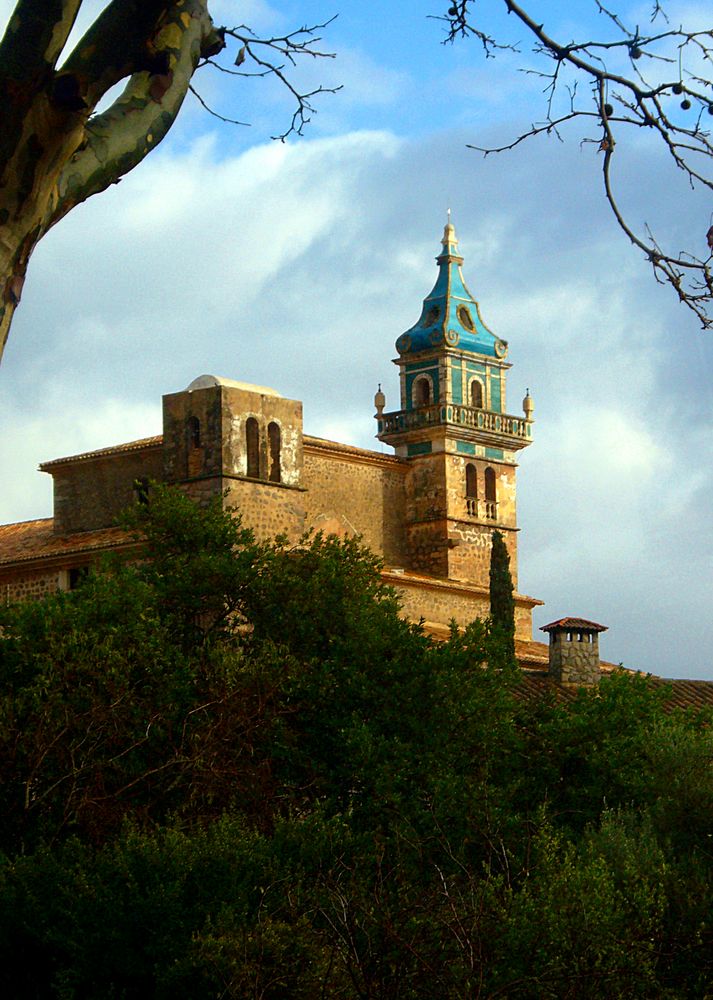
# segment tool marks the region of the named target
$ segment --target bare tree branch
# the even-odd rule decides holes
[[[662,31],[641,31],[627,26],[621,17],[598,0],[593,0],[595,9],[619,37],[562,43],[554,38],[515,0],[502,0],[503,8],[530,32],[533,53],[544,68],[524,70],[546,79],[544,119],[505,144],[487,148],[475,147],[486,155],[512,149],[525,140],[543,134],[562,138],[560,127],[579,120],[595,127],[582,141],[596,144],[603,156],[602,173],[605,196],[621,229],[652,265],[656,281],[672,285],[680,301],[693,311],[705,329],[713,326],[712,256],[707,223],[691,238],[695,250],[663,248],[645,224],[642,231],[636,231],[617,202],[612,169],[616,147],[624,141],[629,127],[647,129],[691,186],[713,190],[713,142],[704,122],[713,120],[713,74],[701,75],[699,66],[713,63],[713,32],[670,27],[662,2],[654,0],[650,22],[658,19],[666,25]],[[454,0],[441,20],[446,23],[448,43],[467,36],[477,39],[490,57],[501,47],[517,48],[496,39],[483,28],[484,14],[476,10],[476,0]],[[568,111],[560,111],[564,87],[568,95]],[[661,81],[661,71],[671,66],[670,78]],[[619,69],[624,60],[630,68],[629,74]],[[583,97],[578,81],[588,83]],[[687,62],[696,67],[688,71]]]
[[[241,44],[233,65],[244,69],[227,67],[215,60],[208,60],[209,64],[220,71],[243,77],[276,77],[294,99],[295,109],[287,129],[271,137],[284,141],[292,134],[301,135],[316,110],[311,100],[318,95],[338,92],[342,86],[330,87],[319,86],[311,90],[301,90],[290,78],[286,68],[294,68],[300,58],[335,58],[335,53],[318,48],[323,39],[318,33],[329,26],[335,19],[336,15],[323,23],[302,27],[285,35],[261,38],[245,25],[225,29],[225,35]]]

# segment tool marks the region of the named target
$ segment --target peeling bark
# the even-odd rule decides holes
[[[180,108],[201,55],[215,46],[217,35],[204,0],[112,0],[60,69],[56,65],[82,0],[19,0],[0,45],[0,105],[4,122],[0,133],[0,360],[32,252],[43,235],[75,205],[104,190],[139,163],[165,137]],[[129,81],[122,95],[101,115],[93,115],[94,108],[108,88],[127,76]]]

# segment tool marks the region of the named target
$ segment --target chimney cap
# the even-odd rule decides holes
[[[543,626],[539,630],[550,633],[560,631],[602,632],[608,630],[608,627],[582,618],[574,617],[566,617]]]

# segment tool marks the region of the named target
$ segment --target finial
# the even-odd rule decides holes
[[[450,206],[447,210],[447,222],[444,231],[442,242],[443,246],[448,246],[450,244],[457,244],[457,240],[455,232],[455,228],[452,221],[452,216],[451,209]]]
[[[374,404],[377,411],[376,418],[379,419],[382,415],[386,401],[385,396],[381,388],[381,383],[379,383],[377,392],[374,398]]]
[[[523,409],[526,421],[531,421],[534,410],[534,403],[531,396],[530,397],[529,388],[527,388],[525,397],[523,400]]]

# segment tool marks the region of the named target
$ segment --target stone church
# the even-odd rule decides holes
[[[262,539],[281,533],[296,541],[308,528],[339,535],[356,534],[384,561],[383,579],[399,591],[404,613],[436,636],[445,635],[452,618],[462,625],[489,612],[489,562],[493,529],[502,532],[509,552],[515,594],[517,655],[523,667],[547,673],[548,647],[532,639],[532,609],[542,601],[517,592],[516,456],[533,440],[533,403],[528,391],[518,416],[507,412],[508,345],[489,330],[464,279],[456,232],[449,219],[443,235],[434,287],[424,300],[418,321],[396,340],[401,387],[398,409],[389,409],[379,386],[375,399],[377,438],[394,449],[393,456],[310,436],[303,433],[302,402],[285,398],[273,389],[209,375],[200,376],[183,390],[163,397],[163,435],[44,462],[39,468],[53,477],[54,517],[0,526],[0,593],[5,601],[39,597],[56,589],[72,589],[92,562],[105,551],[127,549],[132,542],[115,524],[117,514],[131,502],[145,502],[150,480],[175,484],[199,502],[217,495],[242,512],[243,522]],[[550,666],[560,679],[578,683],[596,678],[600,666],[596,638],[604,627],[582,619],[565,619],[544,628],[550,633]]]

